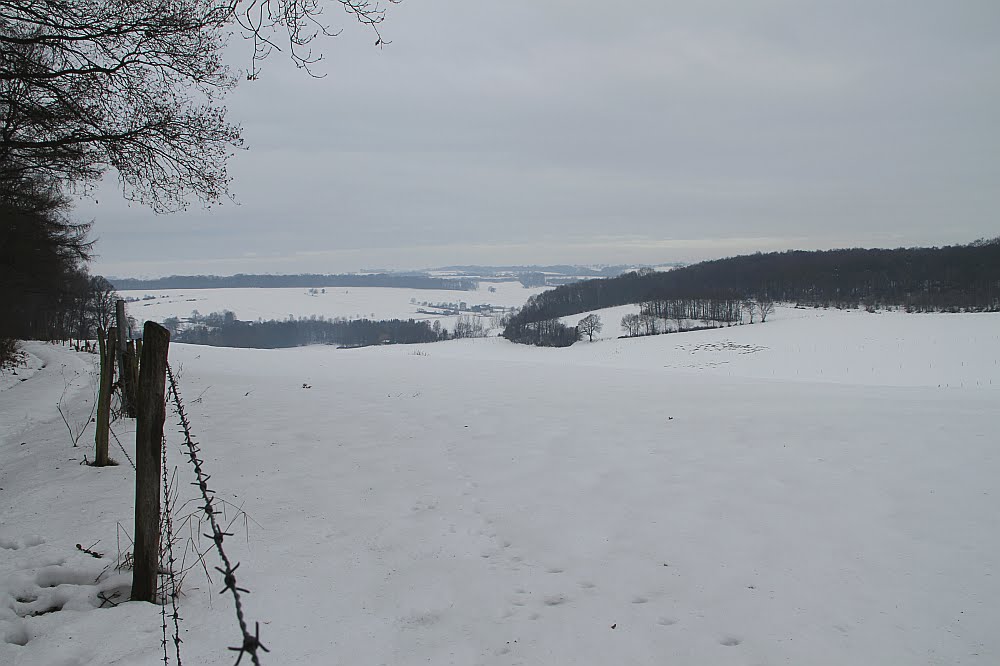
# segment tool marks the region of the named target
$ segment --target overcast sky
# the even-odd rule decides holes
[[[653,263],[702,259],[770,249],[953,244],[1000,235],[1000,1],[757,0],[611,3],[588,0],[407,0],[390,6],[382,32],[393,44],[378,50],[371,35],[332,7],[327,18],[344,33],[323,43],[322,80],[312,79],[276,54],[266,63],[261,80],[244,84],[228,98],[231,119],[241,124],[250,147],[230,162],[238,204],[163,216],[124,202],[112,181],[76,208],[99,239],[94,272],[121,276],[253,272],[337,272],[379,267],[410,269],[461,263]],[[230,47],[234,67],[244,67],[250,53],[238,39]]]

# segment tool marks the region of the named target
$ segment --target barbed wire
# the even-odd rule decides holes
[[[134,470],[136,469],[136,465],[114,431],[114,430],[109,427],[109,431],[115,440],[124,455]]]
[[[236,571],[241,563],[232,564],[223,547],[224,538],[234,534],[223,531],[215,517],[220,513],[214,506],[215,493],[208,486],[208,481],[211,477],[205,473],[202,467],[203,461],[198,455],[201,450],[198,444],[192,438],[190,422],[186,414],[173,371],[168,362],[166,367],[170,393],[179,422],[180,431],[183,435],[186,453],[195,470],[196,481],[191,483],[199,488],[204,504],[201,508],[210,524],[212,533],[204,535],[211,540],[225,567],[214,567],[223,575],[225,587],[220,593],[230,592],[233,598],[238,622],[242,635],[242,642],[240,646],[227,648],[238,653],[236,665],[240,663],[244,655],[248,653],[254,666],[260,666],[258,651],[270,652],[268,648],[260,642],[259,623],[255,623],[255,631],[252,635],[248,630],[242,604],[241,593],[249,593],[249,589],[237,586]]]
[[[161,612],[161,625],[162,635],[161,644],[163,652],[163,656],[162,660],[165,666],[169,666],[169,656],[167,634],[167,628],[168,624],[166,614],[166,604],[164,598],[164,602],[160,604]],[[166,594],[166,580],[161,577],[160,588],[161,596]]]
[[[177,603],[176,561],[173,549],[174,534],[172,517],[176,500],[171,501],[172,494],[176,498],[176,492],[171,493],[174,479],[168,481],[167,450],[166,437],[161,437],[161,474],[163,486],[163,512],[161,536],[161,563],[165,559],[166,575],[163,580],[163,589],[162,608],[164,662],[165,666],[169,665],[169,658],[167,644],[167,626],[166,603],[169,596],[172,611],[170,616],[173,621],[173,640],[177,666],[182,666],[180,651],[181,638],[179,624],[181,620]]]

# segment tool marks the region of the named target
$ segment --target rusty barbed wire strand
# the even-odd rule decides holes
[[[109,427],[109,431],[115,440],[119,447],[134,470],[137,468],[134,462],[123,445],[122,444],[113,429]]]
[[[203,535],[211,539],[225,567],[214,567],[223,575],[225,587],[220,591],[220,595],[228,591],[232,594],[238,622],[242,635],[242,644],[237,647],[228,647],[229,650],[238,652],[236,666],[240,663],[244,654],[248,654],[254,666],[260,666],[258,651],[270,652],[261,642],[259,634],[259,623],[255,623],[255,631],[252,635],[248,630],[242,604],[241,593],[249,593],[249,589],[237,586],[236,571],[241,563],[233,566],[223,547],[224,537],[233,535],[223,531],[215,517],[219,513],[212,504],[216,494],[207,485],[210,478],[202,469],[203,460],[198,457],[201,448],[192,438],[190,422],[186,414],[173,371],[168,362],[166,367],[174,409],[178,417],[180,430],[184,437],[185,451],[195,470],[196,480],[192,485],[198,486],[205,504],[200,508],[205,513],[213,534]]]
[[[162,633],[161,646],[163,650],[163,655],[162,660],[165,666],[169,666],[169,657],[167,635],[167,627],[166,608],[165,603],[161,603],[161,625]],[[159,585],[161,596],[166,594],[166,581],[161,576]]]
[[[166,577],[163,584],[163,620],[165,626],[166,622],[165,607],[169,595],[172,610],[171,615],[174,627],[172,639],[173,640],[177,666],[182,666],[180,651],[181,638],[179,624],[181,620],[177,603],[176,561],[173,549],[173,545],[175,540],[172,519],[175,502],[171,503],[171,494],[170,490],[174,485],[175,478],[168,480],[167,465],[167,443],[165,435],[161,440],[161,475],[163,483],[163,520],[164,528],[161,532],[161,558],[166,554]],[[166,629],[164,625],[164,663],[167,664]]]

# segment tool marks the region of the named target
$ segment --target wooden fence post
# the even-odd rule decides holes
[[[128,417],[136,417],[136,387],[132,380],[133,376],[130,366],[127,341],[128,325],[125,313],[125,301],[120,299],[116,301],[116,321],[118,334],[117,347],[117,356],[119,372],[119,383],[121,390],[122,411]]]
[[[126,362],[126,366],[129,372],[129,377],[128,382],[132,390],[132,394],[131,398],[133,405],[137,403],[137,392],[139,372],[139,363],[140,359],[137,350],[137,345],[141,342],[136,340],[129,340],[127,343]]]
[[[159,548],[160,506],[163,425],[165,420],[165,397],[166,367],[170,334],[166,329],[148,320],[144,326],[142,353],[137,394],[136,447],[136,488],[132,600],[155,602]]]
[[[110,327],[107,333],[107,340],[99,330],[98,339],[100,354],[100,377],[96,420],[95,453],[94,466],[105,466],[109,464],[109,434],[110,424],[111,386],[113,382],[115,361],[115,349],[117,334],[115,327]]]

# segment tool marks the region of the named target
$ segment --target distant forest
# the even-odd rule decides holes
[[[419,274],[380,273],[376,274],[307,274],[285,275],[241,274],[229,276],[208,276],[204,275],[182,276],[177,275],[149,280],[126,278],[112,278],[112,282],[116,290],[204,289],[217,288],[271,288],[378,287],[469,291],[478,289],[478,281],[471,278],[442,278]]]
[[[615,277],[635,267],[633,266],[620,265],[596,267],[559,264],[561,265],[517,265],[495,266],[463,265],[446,266],[434,270],[457,272],[484,277],[493,277],[508,278],[512,275],[518,276],[522,274],[543,273],[566,277]]]
[[[503,335],[512,341],[543,345],[550,344],[538,331],[555,332],[554,344],[564,344],[566,337],[557,326],[557,318],[625,304],[642,304],[644,314],[657,313],[666,318],[681,309],[724,312],[717,321],[730,324],[741,303],[793,302],[805,306],[849,308],[901,307],[911,312],[938,311],[1000,311],[1000,238],[944,248],[854,249],[806,252],[800,251],[748,255],[700,263],[666,272],[656,272],[646,269],[613,278],[581,281],[534,295],[506,326]]]
[[[164,321],[164,325],[172,330],[172,341],[213,346],[268,349],[293,347],[315,344],[327,344],[345,347],[357,347],[386,344],[409,344],[431,342],[447,339],[448,334],[437,321],[433,327],[427,321],[401,320],[353,320],[312,318],[260,321],[243,321],[236,319],[234,313],[228,311],[202,316],[194,326],[179,329],[177,319]]]

